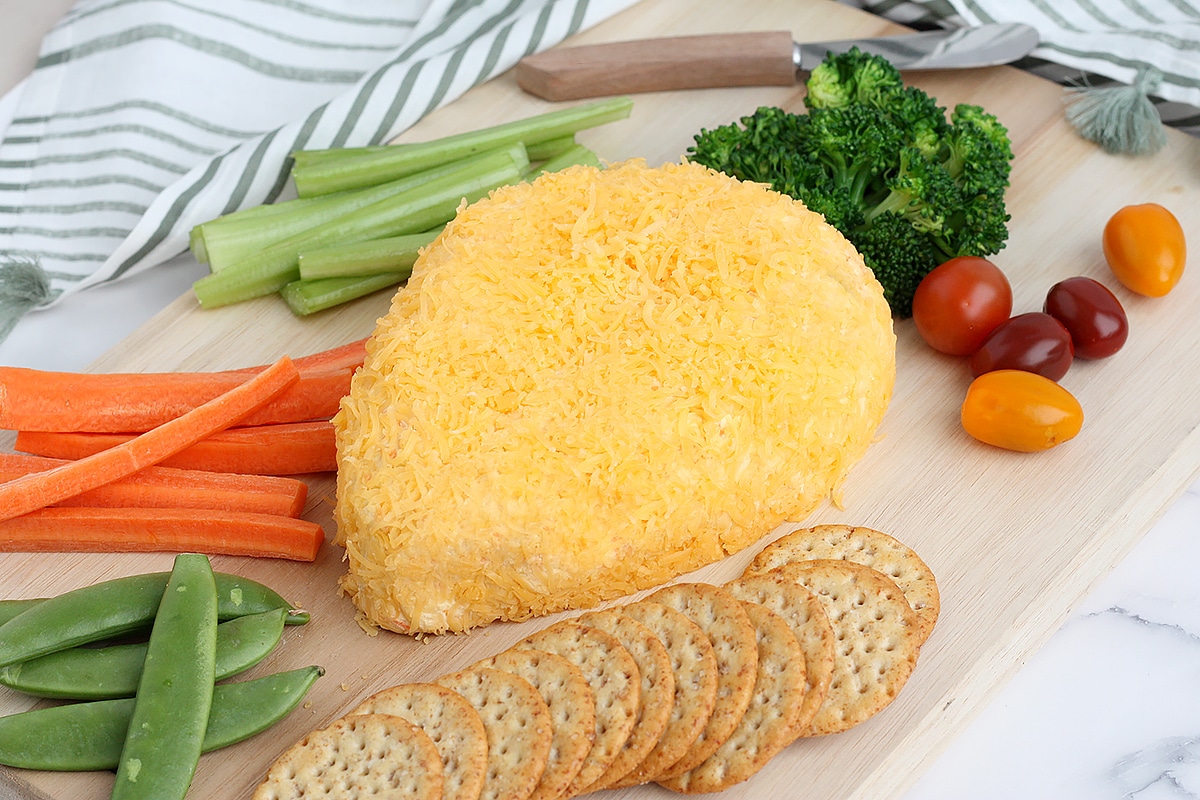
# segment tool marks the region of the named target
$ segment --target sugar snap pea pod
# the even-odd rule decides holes
[[[133,697],[59,705],[0,717],[0,764],[25,769],[61,771],[86,771],[111,770],[117,767],[134,705]],[[206,753],[242,741],[266,730],[281,720],[297,706],[323,671],[320,667],[311,666],[247,681],[215,685],[209,720],[201,749]]]
[[[79,645],[96,642],[148,627],[154,619],[169,573],[145,573],[101,582],[36,602],[0,626],[0,667]],[[215,573],[219,619],[230,619],[277,609],[286,609],[286,624],[303,624],[309,620],[308,613],[294,609],[285,599],[265,585],[240,576]]]
[[[215,582],[209,560],[201,554],[182,554],[177,556],[152,628],[132,714],[119,760],[111,800],[183,800],[197,767],[211,708],[215,669],[217,603]]]
[[[8,621],[20,613],[28,609],[41,602],[42,598],[35,599],[18,599],[0,600],[0,625]]]
[[[277,609],[284,609],[287,613],[284,622],[289,625],[298,625],[307,623],[311,617],[308,612],[295,608],[279,594],[263,584],[244,577],[215,571],[214,576],[217,590],[218,618],[222,620]]]
[[[218,685],[214,691],[214,706],[204,738],[204,751],[207,752],[240,742],[266,730],[281,720],[297,706],[316,680],[324,674],[324,670],[316,665],[268,676],[256,680]],[[217,695],[221,696],[219,707],[216,700]]]
[[[162,597],[165,581],[159,574],[144,574],[100,583],[74,590],[37,604],[0,626],[0,666],[5,666],[56,651],[126,633],[145,626],[152,619]]]
[[[29,695],[56,699],[91,700],[132,697],[136,692],[147,650],[145,641],[104,647],[76,647],[0,668],[0,684]],[[286,610],[277,609],[221,622],[217,628],[215,679],[222,680],[245,670],[264,659],[281,639]]]

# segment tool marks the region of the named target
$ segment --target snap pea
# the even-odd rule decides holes
[[[146,641],[102,647],[75,647],[0,668],[0,684],[29,695],[56,699],[91,700],[132,697],[136,692],[147,650]],[[284,625],[285,609],[276,609],[226,621],[217,626],[215,680],[222,680],[250,668],[266,657],[280,640]]]
[[[0,625],[8,621],[17,615],[43,601],[40,597],[37,599],[18,599],[0,600]]]
[[[211,708],[214,682],[217,611],[217,597],[214,577],[207,557],[199,554],[177,555],[154,621],[132,713],[119,759],[112,794],[113,800],[168,800],[185,798],[198,762]]]
[[[113,770],[117,767],[134,706],[133,697],[61,705],[0,717],[0,764],[25,769],[63,771]],[[320,667],[311,666],[247,681],[215,685],[208,724],[202,746],[205,753],[242,741],[266,730],[281,720],[297,706],[323,671]]]
[[[34,602],[0,626],[0,667],[5,666],[82,644],[92,643],[148,627],[154,620],[169,573],[148,573],[105,581]],[[287,609],[286,624],[302,624],[308,621],[309,614],[295,609],[273,590],[251,579],[215,572],[218,619],[229,619],[276,609]]]

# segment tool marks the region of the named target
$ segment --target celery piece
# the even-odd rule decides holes
[[[497,151],[484,158],[472,159],[446,175],[329,221],[276,243],[237,263],[201,278],[193,284],[193,291],[202,307],[213,308],[277,292],[288,283],[299,279],[298,256],[301,251],[338,243],[347,243],[427,231],[452,219],[461,203],[479,199],[498,186],[519,181],[528,164],[524,149],[520,145]]]
[[[298,316],[304,316],[339,305],[400,283],[408,279],[411,273],[410,268],[403,271],[344,277],[334,277],[292,281],[279,291],[289,308]]]
[[[343,215],[354,212],[387,198],[410,190],[460,169],[470,160],[487,157],[488,152],[434,167],[428,170],[375,186],[311,198],[294,199],[275,204],[252,207],[206,222],[193,229],[193,244],[199,236],[203,243],[211,271],[220,271],[261,251],[265,248]]]
[[[300,151],[292,154],[295,161],[292,174],[299,196],[307,197],[376,184],[476,152],[520,142],[527,146],[566,136],[581,130],[628,117],[632,108],[632,99],[618,96],[558,110],[513,122],[424,142],[367,148],[354,148],[329,156],[321,155],[330,151]]]
[[[601,163],[598,155],[588,148],[582,145],[576,145],[555,157],[527,170],[524,180],[531,181],[546,172],[556,172],[571,166],[582,165],[600,167]]]
[[[441,231],[441,227],[427,232],[365,241],[334,245],[300,252],[298,260],[301,280],[309,280],[333,277],[363,276],[412,268],[422,247],[433,241]]]
[[[199,263],[209,263],[209,258],[206,243],[201,226],[198,225],[193,227],[189,233],[189,249]]]
[[[529,157],[532,162],[545,161],[556,157],[576,146],[575,135],[570,135],[525,145]]]

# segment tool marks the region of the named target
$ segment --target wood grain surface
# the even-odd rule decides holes
[[[1172,132],[1166,151],[1150,158],[1111,157],[1076,136],[1063,119],[1061,88],[1003,66],[970,72],[908,76],[948,105],[963,101],[982,104],[1009,126],[1017,155],[1010,194],[1011,238],[997,260],[1014,284],[1015,312],[1039,310],[1048,287],[1062,278],[1083,273],[1107,283],[1127,306],[1132,333],[1124,350],[1106,361],[1076,363],[1062,383],[1081,400],[1087,418],[1080,437],[1050,452],[1031,455],[988,449],[962,433],[957,412],[970,378],[965,364],[925,348],[908,321],[898,321],[898,375],[895,397],[875,444],[846,484],[842,508],[827,506],[800,523],[837,522],[880,528],[915,548],[939,576],[944,611],[909,684],[890,709],[848,733],[793,744],[752,781],[723,793],[732,798],[803,796],[812,800],[895,797],[908,787],[1137,541],[1200,470],[1200,404],[1194,400],[1200,371],[1200,275],[1191,274],[1165,299],[1138,298],[1116,284],[1104,264],[1099,241],[1106,218],[1123,205],[1156,200],[1175,211],[1189,232],[1200,231],[1200,143]],[[309,626],[287,629],[282,646],[245,677],[316,663],[328,670],[302,707],[267,734],[202,758],[189,798],[247,798],[274,758],[303,734],[336,718],[372,692],[401,682],[431,679],[503,649],[556,618],[487,627],[467,635],[416,640],[392,634],[367,635],[356,623],[353,609],[335,586],[344,569],[341,550],[329,545],[314,565],[216,557],[215,568],[264,581],[313,613]],[[96,370],[161,370],[233,367],[268,361],[284,352],[299,355],[368,334],[388,304],[386,293],[309,319],[296,319],[274,298],[204,313],[185,295],[93,365]],[[802,38],[814,40],[898,33],[896,26],[830,1],[647,0],[572,41],[597,42],[642,36],[788,28]],[[680,159],[698,129],[724,124],[766,103],[800,109],[802,88],[709,89],[638,96],[632,118],[580,136],[609,161],[639,156],[654,164]],[[169,568],[171,555],[0,555],[0,596],[29,597],[59,592],[110,577]],[[414,141],[529,115],[552,106],[521,93],[507,74],[430,116],[402,138]],[[0,775],[19,796],[83,799],[108,796],[111,775],[10,772]],[[331,527],[332,479],[315,479],[307,516]],[[688,577],[716,581],[736,576],[757,551],[757,546]],[[7,691],[0,694],[0,713],[15,712],[38,704]],[[636,787],[609,794],[622,799],[667,796],[656,787]]]

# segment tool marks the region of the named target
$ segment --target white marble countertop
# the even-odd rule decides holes
[[[1145,538],[1013,679],[904,796],[906,800],[1049,798],[1060,800],[1200,798],[1200,580],[1200,480],[1178,499]],[[132,279],[91,290],[24,318],[0,347],[0,364],[74,370],[84,368],[189,288],[204,270],[187,254]],[[0,16],[6,23],[0,36],[0,93],[31,66],[38,38],[69,3],[0,0]]]

